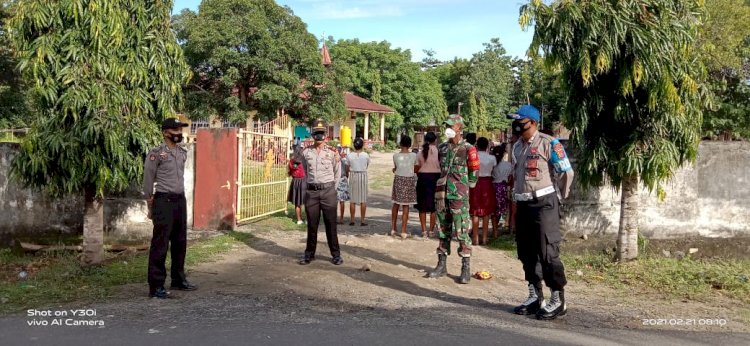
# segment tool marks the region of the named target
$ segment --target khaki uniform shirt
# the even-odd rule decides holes
[[[146,157],[144,168],[143,192],[147,200],[153,196],[154,190],[158,192],[180,194],[184,193],[185,189],[184,184],[184,173],[185,163],[187,159],[187,149],[179,145],[171,150],[165,143],[150,151]]]
[[[305,164],[307,181],[308,184],[319,184],[333,182],[338,184],[341,174],[341,167],[340,163],[341,159],[338,153],[330,147],[326,145],[324,145],[319,154],[315,147],[306,148],[303,152],[304,159],[303,162]]]
[[[561,143],[555,138],[537,131],[528,142],[521,138],[514,144],[512,152],[512,162],[514,166],[513,172],[515,181],[514,188],[514,193],[531,193],[557,184],[556,189],[562,198],[567,198],[573,179],[574,174],[569,160]],[[561,181],[558,183],[558,175]]]

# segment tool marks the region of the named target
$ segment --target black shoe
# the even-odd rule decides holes
[[[197,289],[197,287],[186,280],[179,283],[177,283],[173,282],[170,287],[173,289],[185,291],[193,291]]]
[[[152,298],[165,299],[169,298],[169,292],[163,287],[157,287],[155,288],[151,288],[150,290],[149,297]]]
[[[536,315],[537,319],[542,320],[552,320],[558,317],[563,316],[567,313],[567,309],[564,296],[564,291],[560,290],[561,291],[553,291],[550,299],[545,306],[537,311]]]
[[[470,280],[471,276],[470,269],[470,257],[463,257],[462,260],[462,265],[461,274],[459,278],[458,279],[458,283],[463,284],[468,284]]]
[[[304,257],[300,259],[298,263],[301,265],[307,265],[309,264],[315,259],[314,256],[304,256]]]
[[[537,287],[530,283],[528,287],[529,291],[529,296],[525,302],[518,306],[514,308],[513,313],[520,315],[527,315],[536,314],[541,308],[543,304],[544,299],[543,292],[541,287]]]
[[[344,263],[343,258],[340,256],[336,256],[332,258],[331,262],[335,265],[340,265]]]
[[[436,278],[441,277],[446,275],[447,273],[446,265],[447,255],[443,254],[438,254],[438,262],[436,266],[433,270],[428,272],[427,275],[428,278]]]

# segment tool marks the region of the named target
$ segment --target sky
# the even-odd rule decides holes
[[[335,40],[357,38],[364,42],[385,40],[390,42],[393,46],[411,50],[413,61],[420,61],[425,55],[422,50],[433,49],[440,60],[450,60],[455,57],[470,58],[472,54],[483,49],[482,44],[494,37],[498,37],[510,56],[524,57],[532,36],[532,30],[524,32],[518,24],[518,9],[524,0],[275,0],[281,5],[286,5],[308,25],[308,31],[319,38],[333,36]],[[197,11],[201,0],[174,0],[174,14],[185,8]]]

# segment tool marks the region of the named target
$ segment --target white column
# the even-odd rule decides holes
[[[349,121],[350,126],[352,135],[352,142],[356,136],[356,114],[355,112],[351,112],[350,114]]]
[[[379,140],[384,142],[383,143],[384,145],[385,141],[385,116],[384,112],[379,114],[380,118],[380,136]]]
[[[369,139],[369,113],[364,113],[364,139],[365,141]]]

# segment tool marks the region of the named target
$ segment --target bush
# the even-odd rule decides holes
[[[379,151],[379,152],[383,152],[385,149],[386,148],[382,145],[378,143],[376,143],[372,145],[372,150]]]

